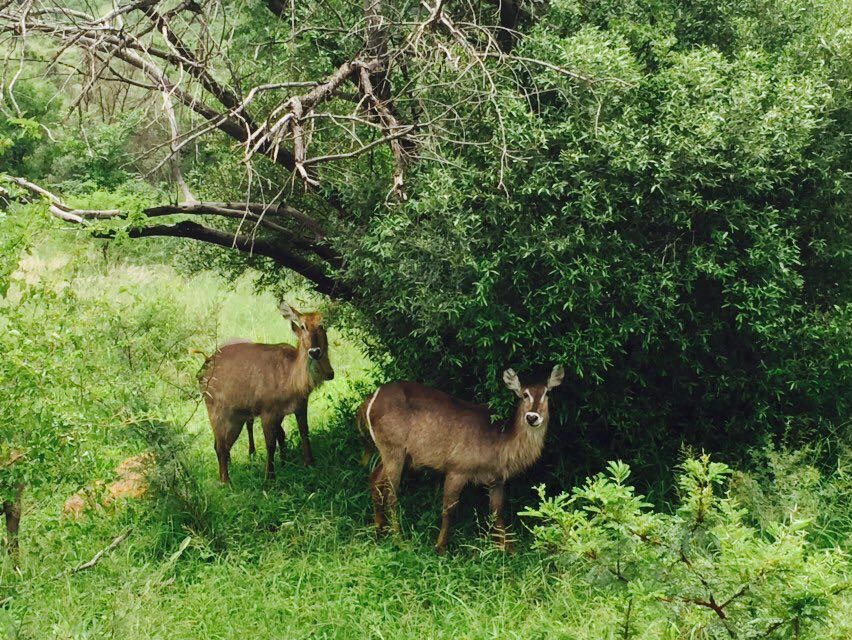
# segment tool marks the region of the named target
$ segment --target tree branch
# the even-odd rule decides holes
[[[102,558],[102,557],[110,552],[120,545],[131,533],[133,529],[129,528],[119,535],[106,547],[98,552],[88,561],[77,565],[70,573],[77,573],[94,567]]]
[[[339,268],[342,264],[341,256],[323,241],[324,237],[315,221],[310,221],[311,238],[304,238],[271,221],[267,217],[284,217],[295,220],[310,219],[294,208],[284,205],[268,205],[257,203],[190,202],[156,206],[145,209],[141,212],[151,218],[173,215],[211,215],[241,220],[250,219],[273,230],[275,238],[266,238],[216,229],[190,221],[184,221],[171,225],[154,225],[129,228],[126,235],[133,238],[163,236],[188,238],[267,257],[284,267],[295,271],[314,283],[318,291],[339,298],[350,298],[349,289],[327,274],[325,268],[292,251],[293,248],[312,253],[332,267]],[[60,219],[85,226],[92,220],[126,219],[128,214],[121,210],[96,210],[74,209],[64,204],[59,197],[46,189],[25,179],[13,176],[2,176],[6,179],[31,192],[48,200],[50,213]],[[93,234],[97,238],[112,239],[118,232],[114,230],[97,230]]]
[[[179,67],[187,68],[189,73],[199,81],[205,89],[227,108],[233,110],[240,104],[240,99],[232,89],[216,81],[203,63],[199,62],[185,44],[170,28],[169,16],[160,15],[152,5],[144,5],[140,9],[153,23],[168,45],[172,48],[175,59],[171,61]]]
[[[237,249],[252,255],[268,257],[278,264],[298,273],[314,283],[316,289],[323,294],[340,299],[347,299],[351,297],[349,289],[326,274],[323,269],[303,258],[288,251],[278,244],[265,239],[215,229],[190,221],[184,221],[171,225],[155,225],[130,229],[127,233],[130,238],[159,237],[172,237],[192,239],[227,248]],[[115,236],[114,232],[95,233],[95,236],[109,239]]]

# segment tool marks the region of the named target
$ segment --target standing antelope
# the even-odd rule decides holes
[[[17,562],[18,540],[18,534],[22,510],[22,497],[24,486],[22,483],[16,490],[14,496],[11,500],[2,502],[2,511],[5,515],[7,533],[6,546],[9,554],[13,557],[13,561]]]
[[[298,340],[297,347],[286,344],[263,344],[246,341],[236,341],[225,344],[206,360],[199,374],[199,380],[213,431],[219,466],[219,478],[222,483],[230,483],[228,470],[230,451],[245,423],[249,427],[250,449],[253,449],[252,424],[255,416],[260,416],[267,449],[266,478],[274,477],[274,455],[277,441],[282,465],[285,457],[285,435],[281,424],[285,416],[294,412],[300,433],[305,464],[313,465],[313,458],[308,435],[307,408],[309,394],[325,381],[333,379],[334,373],[328,357],[328,341],[321,314],[315,312],[302,314],[285,302],[279,307],[283,316],[289,320]]]
[[[410,382],[396,382],[381,386],[361,406],[358,412],[358,425],[363,434],[368,432],[382,459],[369,478],[377,530],[381,533],[387,526],[386,509],[395,510],[401,475],[406,464],[414,468],[429,468],[445,475],[441,527],[436,546],[438,553],[446,551],[451,517],[463,488],[470,483],[487,486],[498,541],[504,549],[506,542],[503,512],[505,482],[533,464],[540,457],[549,420],[548,392],[563,382],[564,368],[557,364],[545,384],[522,386],[516,373],[510,368],[503,373],[504,382],[520,399],[513,420],[493,424],[487,407],[460,400],[433,388]]]
[[[25,487],[24,483],[19,483],[7,500],[2,501],[2,514],[5,515],[7,532],[6,547],[17,567],[18,537],[22,508],[22,497]],[[8,449],[4,460],[0,460],[0,470],[11,466],[24,458],[23,452],[16,449]]]

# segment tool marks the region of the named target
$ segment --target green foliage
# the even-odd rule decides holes
[[[209,429],[193,380],[200,357],[232,334],[271,342],[292,339],[270,293],[255,297],[245,277],[229,288],[204,270],[214,265],[230,275],[260,266],[259,284],[310,309],[322,304],[265,262],[149,241],[93,244],[81,237],[41,245],[43,205],[0,214],[0,498],[28,482],[20,573],[0,560],[0,638],[390,637],[397,638],[848,638],[852,633],[848,554],[852,531],[849,456],[835,430],[850,414],[849,182],[851,49],[849,3],[806,1],[556,0],[539,5],[515,51],[590,77],[582,81],[521,60],[488,62],[496,84],[490,101],[459,101],[469,87],[450,62],[432,78],[458,111],[433,147],[420,149],[406,176],[407,203],[386,203],[389,156],[383,148],[322,174],[317,192],[287,193],[287,201],[322,219],[346,266],[380,371],[370,372],[352,338],[353,309],[344,309],[331,337],[336,379],[311,398],[310,419],[318,466],[303,468],[290,420],[288,461],[273,483],[263,482],[263,454],[249,461],[243,438],[234,449],[233,488],[218,486]],[[574,373],[554,397],[556,422],[548,445],[568,469],[593,448],[619,452],[643,473],[649,458],[665,464],[682,439],[733,449],[765,432],[787,432],[832,450],[765,448],[754,455],[750,471],[734,471],[705,457],[687,460],[678,473],[676,507],[657,512],[630,483],[630,468],[623,462],[530,510],[537,551],[517,529],[519,554],[498,555],[487,542],[481,496],[463,497],[457,546],[446,559],[431,552],[441,506],[438,484],[412,479],[401,500],[405,537],[376,544],[369,526],[369,498],[351,413],[378,378],[406,374],[485,400],[504,412],[513,399],[499,384],[501,369],[548,370],[558,360]],[[127,209],[135,226],[143,206],[169,200],[169,188],[144,185],[157,159],[138,150],[160,146],[165,133],[137,113],[71,112],[56,90],[64,80],[37,69],[15,86],[16,107],[3,96],[0,159],[5,171],[52,183],[74,207]],[[272,20],[262,3],[227,3],[236,31],[225,69],[248,84],[321,78],[358,51],[360,39],[338,28],[361,20],[361,3],[294,3],[292,20]],[[278,194],[290,175],[262,165],[249,186],[234,146],[214,137],[200,140],[185,156],[184,174],[199,196],[216,200]],[[109,477],[116,462],[143,447],[156,455],[150,499],[74,521],[59,519],[64,498],[84,484]],[[89,572],[68,574],[129,527],[133,534]],[[348,132],[336,126],[312,133],[312,151],[333,148]],[[149,263],[174,261],[195,268],[191,280]],[[251,105],[261,114],[282,97],[269,91]],[[342,221],[321,200],[327,194],[347,214]],[[508,63],[526,92],[502,75]],[[108,105],[116,95],[100,86],[97,95]]]
[[[71,192],[86,192],[97,189],[110,190],[121,186],[131,178],[130,159],[127,152],[140,123],[138,116],[134,111],[123,113],[114,123],[89,125],[86,137],[71,135],[68,131],[54,150],[50,170],[53,179],[63,183],[63,188]]]
[[[4,390],[0,413],[0,488],[5,499],[22,483],[37,494],[44,487],[79,485],[104,472],[104,459],[98,454],[94,442],[119,444],[125,425],[149,414],[169,419],[169,410],[157,407],[157,397],[174,397],[176,392],[195,395],[194,372],[199,363],[186,349],[199,331],[198,323],[190,323],[180,302],[162,292],[152,298],[150,289],[105,283],[100,274],[89,270],[80,274],[79,257],[47,252],[29,253],[24,251],[45,225],[21,225],[22,215],[11,215],[0,219],[4,240],[2,266],[4,298],[0,302],[0,386]]]
[[[166,521],[163,546],[188,530],[207,536],[215,546],[220,534],[212,530],[204,496],[186,458],[191,438],[180,426],[194,418],[205,437],[209,430],[195,377],[203,359],[194,350],[210,354],[220,342],[236,334],[268,342],[292,340],[289,326],[280,316],[273,295],[254,296],[248,279],[235,283],[230,312],[218,321],[223,295],[221,282],[207,273],[175,289],[175,273],[166,268],[138,264],[138,256],[124,252],[135,245],[111,244],[108,253],[82,235],[72,243],[49,239],[48,221],[34,205],[0,214],[0,292],[0,385],[3,395],[0,412],[0,499],[10,497],[21,482],[27,485],[27,495],[37,498],[62,486],[72,492],[96,479],[111,478],[110,466],[139,449],[153,452],[158,462],[151,481]],[[338,377],[311,401],[311,411],[324,415],[345,400],[352,406],[356,401],[348,386],[364,378],[366,364],[356,344],[344,340],[333,326],[328,336]],[[130,207],[147,196],[141,191],[93,192],[78,200],[79,206]],[[306,310],[316,308],[317,298],[291,291],[286,298]]]
[[[69,99],[61,88],[67,80],[62,76],[54,76],[55,68],[36,57],[27,66],[35,77],[44,73],[42,78],[27,78],[15,83],[14,101],[7,95],[2,96],[0,104],[8,115],[0,118],[0,159],[4,172],[27,177],[37,181],[49,178],[52,183],[61,184],[63,191],[73,194],[99,190],[116,190],[132,179],[143,166],[132,158],[133,149],[149,133],[140,127],[140,112],[131,108],[111,115],[102,112],[103,120],[66,118]],[[144,192],[149,189],[137,181],[134,187]],[[105,100],[116,100],[116,95]]]
[[[699,460],[685,465],[681,509],[670,515],[653,512],[629,484],[628,466],[614,463],[608,473],[555,500],[554,519],[571,512],[572,549],[593,550],[598,558],[530,549],[530,537],[516,525],[517,554],[498,554],[486,533],[487,507],[480,491],[466,491],[458,510],[457,543],[447,557],[437,557],[432,549],[440,516],[440,485],[412,474],[401,497],[404,537],[376,542],[371,526],[367,476],[351,414],[370,389],[374,375],[355,341],[332,320],[330,339],[336,378],[312,395],[308,417],[318,465],[306,469],[300,461],[296,425],[287,418],[288,460],[271,483],[263,480],[264,453],[248,458],[245,436],[233,448],[232,487],[219,486],[209,426],[194,383],[200,359],[190,348],[207,352],[230,335],[269,341],[293,341],[271,292],[254,293],[250,277],[229,283],[207,272],[185,277],[162,265],[141,264],[134,245],[111,245],[105,257],[101,246],[80,236],[57,238],[32,211],[13,211],[0,219],[0,275],[8,288],[0,316],[27,334],[0,338],[21,368],[3,374],[2,437],[45,454],[26,458],[31,484],[25,497],[20,571],[0,557],[0,636],[6,640],[54,638],[194,639],[208,637],[552,639],[622,638],[627,637],[706,637],[722,628],[707,606],[658,600],[675,594],[658,577],[627,587],[605,568],[614,565],[632,582],[645,575],[658,547],[633,534],[638,529],[657,539],[702,517],[703,525],[683,537],[685,551],[726,598],[751,579],[754,588],[728,605],[733,626],[748,616],[796,608],[800,638],[808,638],[814,618],[826,620],[821,639],[846,638],[851,629],[849,590],[822,597],[849,568],[844,556],[815,548],[850,547],[848,453],[833,455],[847,462],[834,469],[817,468],[822,451],[797,452],[769,449],[754,454],[755,471],[730,474],[724,467]],[[66,497],[93,480],[111,480],[115,463],[143,449],[157,456],[150,497],[112,509],[88,511],[80,521],[59,517]],[[702,598],[703,586],[679,565],[670,570],[687,597]],[[731,493],[747,511],[739,522],[722,507],[721,483],[732,476]],[[129,528],[130,536],[89,570],[72,574],[69,570],[93,557]],[[315,308],[319,301],[305,292],[287,291],[287,299],[301,308]],[[806,529],[792,529],[788,513],[798,503],[796,518],[814,520]],[[791,637],[794,621],[779,625],[770,638]],[[682,633],[664,624],[695,620],[697,626]],[[546,538],[558,549],[565,538],[553,528]],[[49,411],[28,417],[25,408],[40,404]],[[779,621],[773,617],[756,623],[760,632]],[[784,574],[785,583],[776,595],[767,592]],[[664,538],[669,554],[681,541]],[[839,436],[822,446],[842,447]]]
[[[555,398],[555,421],[572,427],[571,436],[560,440],[561,458],[575,456],[578,438],[591,450],[628,452],[639,460],[672,459],[681,441],[732,451],[766,432],[800,438],[830,431],[852,412],[850,292],[850,216],[850,44],[848,3],[800,1],[731,3],[650,1],[581,3],[568,0],[551,3],[514,50],[519,56],[542,59],[592,79],[580,82],[541,65],[518,63],[516,71],[536,91],[522,97],[503,85],[492,105],[463,104],[453,136],[482,143],[433,150],[447,161],[418,163],[409,179],[409,202],[383,205],[362,218],[367,232],[358,242],[344,240],[349,281],[359,290],[359,304],[396,360],[393,374],[431,381],[507,412],[512,400],[499,383],[502,368],[543,372],[559,361],[570,374]]]
[[[733,474],[730,487],[732,496],[746,509],[749,522],[762,531],[766,531],[773,522],[781,520],[788,514],[795,512],[797,517],[809,521],[808,539],[821,547],[839,546],[847,552],[852,550],[852,511],[849,507],[852,502],[852,450],[848,445],[849,437],[840,434],[793,450],[781,449],[771,446],[753,452],[749,471],[738,471]],[[825,460],[832,460],[828,466]]]
[[[499,380],[507,365],[533,376],[560,361],[570,374],[554,399],[554,425],[572,429],[551,454],[564,465],[595,464],[615,450],[637,462],[666,467],[682,442],[733,452],[769,433],[801,441],[829,433],[852,414],[852,305],[849,200],[852,47],[850,4],[828,0],[675,1],[671,0],[553,0],[523,22],[513,58],[487,60],[488,98],[483,100],[482,75],[459,72],[465,52],[449,42],[446,64],[435,64],[411,87],[403,65],[390,70],[391,85],[412,91],[395,104],[402,122],[418,120],[415,104],[423,97],[454,114],[428,130],[405,173],[406,203],[388,201],[391,156],[384,146],[318,173],[318,189],[297,190],[284,168],[258,162],[249,178],[241,154],[224,136],[201,137],[182,156],[183,173],[200,199],[282,198],[320,221],[345,265],[336,275],[355,291],[356,320],[370,337],[371,357],[382,364],[383,377],[412,377],[485,402],[504,415],[512,402]],[[31,78],[21,79],[0,130],[0,151],[10,170],[57,183],[77,206],[119,206],[135,213],[126,224],[139,225],[141,207],[174,198],[174,186],[145,187],[139,178],[170,180],[158,159],[166,133],[162,121],[148,127],[144,107],[115,111],[119,90],[102,83],[88,111],[60,119],[68,106],[49,54],[34,46]],[[228,5],[233,41],[220,62],[239,86],[320,79],[358,52],[362,35],[339,26],[361,23],[361,5],[336,2],[293,5],[291,20],[274,19],[263,3]],[[287,291],[303,283],[263,258],[184,243],[175,250],[181,265],[198,271],[214,267],[233,278],[250,268],[262,270],[261,285]],[[351,143],[345,126],[312,129],[311,153],[338,152]],[[257,117],[281,102],[280,91],[258,92],[250,109]],[[386,14],[412,21],[412,7],[383,4]],[[330,113],[349,114],[352,104],[336,99],[323,105]],[[231,220],[207,220],[210,226],[233,229]],[[184,132],[198,124],[179,111]],[[468,17],[462,6],[446,10]]]
[[[52,124],[56,114],[50,107],[53,88],[49,82],[41,81],[22,81],[17,83],[14,94],[14,103],[9,103],[9,96],[3,95],[0,103],[4,107],[3,114],[0,118],[0,161],[5,171],[17,173],[31,174],[38,171],[40,163],[32,160],[34,155],[39,155],[46,150],[50,142],[46,135],[46,126]]]
[[[679,503],[673,514],[656,512],[627,483],[631,470],[622,462],[610,462],[606,474],[599,474],[571,493],[548,498],[543,486],[539,488],[540,504],[521,513],[536,522],[532,530],[537,546],[556,554],[559,563],[570,563],[575,572],[587,571],[586,579],[592,587],[595,606],[610,620],[620,619],[621,638],[756,638],[761,637],[840,638],[845,631],[832,626],[830,621],[842,619],[845,601],[840,594],[848,588],[849,557],[838,549],[821,550],[807,540],[810,523],[793,510],[777,520],[767,521],[762,531],[748,524],[747,513],[731,495],[721,493],[732,472],[727,465],[711,461],[707,454],[684,461],[678,477]]]
[[[561,362],[570,374],[554,399],[554,425],[572,429],[551,454],[564,465],[595,464],[616,450],[636,462],[666,467],[682,442],[733,452],[769,433],[799,442],[829,433],[852,414],[852,302],[849,200],[852,122],[852,11],[848,2],[821,0],[674,1],[670,0],[556,0],[535,7],[510,58],[485,62],[490,84],[483,100],[482,75],[459,72],[465,52],[449,41],[446,64],[435,64],[412,87],[401,63],[390,70],[390,85],[411,91],[395,103],[402,121],[415,121],[419,99],[452,106],[452,116],[422,131],[424,142],[405,171],[406,203],[388,201],[391,156],[384,146],[318,172],[320,187],[301,191],[282,167],[259,162],[247,177],[242,155],[224,135],[199,137],[182,155],[183,173],[199,199],[282,198],[320,221],[344,265],[336,275],[355,291],[356,320],[369,336],[373,360],[382,363],[383,377],[412,377],[485,402],[504,415],[512,402],[499,380],[507,365],[531,376]],[[117,206],[132,212],[128,225],[140,224],[140,208],[175,197],[160,154],[167,132],[163,122],[148,124],[145,105],[116,111],[120,90],[103,82],[73,114],[46,45],[32,45],[29,77],[20,79],[0,127],[0,157],[11,171],[57,184],[74,205]],[[274,19],[263,3],[227,4],[233,40],[220,61],[222,73],[241,86],[321,79],[359,51],[362,34],[340,26],[361,23],[361,5],[334,1],[294,4],[291,19]],[[182,267],[199,271],[214,267],[230,277],[259,268],[261,286],[287,291],[304,283],[265,259],[184,243],[174,250]],[[311,153],[337,152],[351,144],[346,126],[323,126],[311,131]],[[250,108],[258,121],[283,99],[278,90],[257,93]],[[408,24],[418,13],[410,6],[384,3],[383,10]],[[350,114],[346,99],[323,104],[328,113]],[[212,227],[235,229],[234,221],[206,219]],[[199,123],[178,111],[185,133]],[[469,17],[461,6],[446,9],[457,17]]]

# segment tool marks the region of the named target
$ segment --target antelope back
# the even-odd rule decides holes
[[[208,404],[223,411],[257,415],[265,411],[276,410],[292,403],[294,397],[302,395],[307,396],[308,391],[293,387],[293,370],[297,366],[298,352],[294,347],[284,344],[277,345],[248,342],[238,342],[222,346],[207,362],[200,380],[202,392]]]
[[[380,387],[365,403],[362,420],[381,455],[384,465],[400,466],[408,462],[412,468],[428,468],[443,473],[459,473],[479,482],[487,482],[499,477],[499,448],[507,436],[491,423],[488,408],[458,399],[433,388],[409,382],[397,382]]]
[[[508,369],[503,377],[508,387],[520,398],[515,418],[506,425],[493,425],[487,407],[466,402],[429,387],[409,382],[397,382],[382,386],[366,402],[359,412],[361,424],[365,424],[384,461],[408,460],[413,467],[426,467],[441,472],[462,474],[478,484],[507,479],[536,461],[541,453],[549,416],[547,393],[562,382],[562,367],[556,367],[545,384],[522,386],[514,371]]]

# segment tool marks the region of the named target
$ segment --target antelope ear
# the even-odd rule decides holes
[[[300,313],[293,307],[283,300],[279,305],[279,309],[284,318],[293,322],[301,323]]]
[[[284,319],[290,321],[294,332],[297,332],[306,328],[303,323],[300,312],[286,302],[282,301],[279,306],[279,309]]]
[[[553,369],[547,382],[546,388],[551,389],[558,386],[563,382],[564,376],[564,369],[562,365],[556,365]]]
[[[508,389],[514,392],[519,397],[523,397],[520,382],[516,373],[513,369],[510,368],[504,371],[503,376],[503,380]]]

